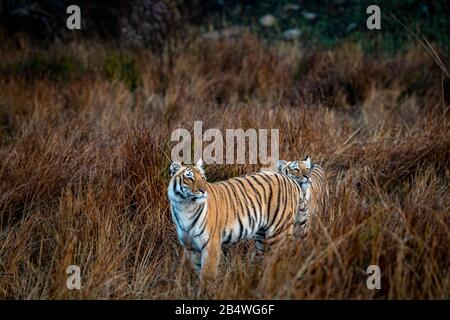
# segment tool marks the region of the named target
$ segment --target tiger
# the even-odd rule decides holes
[[[319,212],[326,213],[326,206],[329,200],[329,185],[323,168],[318,164],[312,162],[310,157],[306,156],[303,160],[297,161],[298,160],[292,161],[278,160],[276,164],[277,170],[280,173],[289,176],[299,184],[304,194],[304,208],[300,212],[297,221],[297,223],[301,225],[306,234],[310,224],[310,218],[316,216]]]
[[[222,246],[226,244],[234,244],[242,240],[255,240],[258,255],[283,244],[293,233],[296,215],[303,196],[300,186],[290,178],[276,172],[261,172],[248,174],[242,177],[236,177],[223,181],[211,183],[207,181],[201,158],[195,165],[183,165],[178,162],[172,162],[169,169],[170,179],[167,192],[172,219],[176,227],[178,240],[184,249],[184,254],[190,261],[194,269],[202,279],[214,279],[217,275]]]

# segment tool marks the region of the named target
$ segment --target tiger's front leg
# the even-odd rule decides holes
[[[203,281],[213,280],[217,277],[218,271],[219,259],[220,261],[221,246],[220,239],[217,237],[210,240],[202,252],[202,258],[201,277]]]

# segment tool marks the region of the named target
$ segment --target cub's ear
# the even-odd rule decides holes
[[[304,161],[309,171],[309,168],[310,170],[312,166],[312,162],[310,157],[309,156],[308,154],[303,161]]]
[[[284,160],[278,160],[276,163],[276,167],[279,173],[280,172],[281,172],[286,165],[287,162]]]
[[[203,169],[203,160],[200,158],[195,165],[197,168],[202,169]]]
[[[179,162],[176,161],[172,162],[169,168],[169,172],[171,177],[178,172],[178,171],[182,166],[183,165]]]

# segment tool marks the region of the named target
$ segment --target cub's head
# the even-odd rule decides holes
[[[277,160],[277,170],[279,173],[287,175],[292,178],[301,183],[305,183],[309,181],[310,171],[312,164],[310,156],[306,156],[305,159],[299,161],[295,160],[293,161]]]
[[[194,165],[183,165],[178,162],[174,162],[170,165],[169,170],[171,178],[169,185],[168,192],[169,199],[172,201],[181,202],[192,201],[197,203],[201,203],[205,202],[207,197],[206,182],[206,177],[203,168],[202,160],[201,159]]]

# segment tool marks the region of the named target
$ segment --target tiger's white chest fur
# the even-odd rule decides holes
[[[207,201],[200,204],[192,201],[180,201],[169,196],[172,219],[176,227],[177,236],[181,244],[186,247],[198,250],[202,250],[203,246],[208,240],[209,236],[208,232],[204,229],[206,223],[207,207]]]

